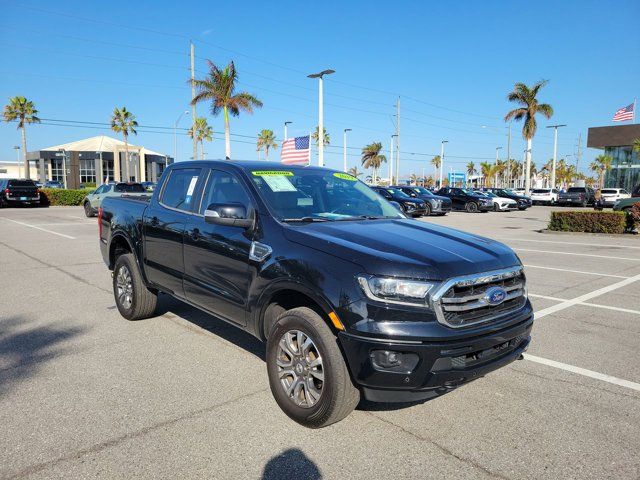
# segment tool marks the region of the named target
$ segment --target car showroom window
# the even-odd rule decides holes
[[[167,207],[187,211],[191,210],[193,203],[197,182],[202,169],[200,168],[176,168],[171,173],[164,188],[160,202]]]
[[[200,207],[200,214],[203,214],[209,205],[214,204],[233,203],[242,204],[248,209],[251,203],[247,192],[236,176],[230,173],[218,170],[212,170],[209,176],[204,192],[202,201]]]

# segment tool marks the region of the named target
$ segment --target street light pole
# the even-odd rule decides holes
[[[348,128],[344,129],[343,136],[343,170],[346,174],[347,170],[347,132],[353,130]]]
[[[503,149],[501,148],[503,147],[496,147],[496,159],[495,163],[496,167],[497,167],[499,159],[499,150]],[[496,168],[495,179],[495,187],[498,187],[497,183],[498,175],[497,170]]]
[[[399,135],[395,134],[392,134],[391,137],[390,153],[389,170],[389,185],[393,185],[394,183],[393,178],[394,167],[393,163],[394,161],[393,157],[394,147],[394,139]]]
[[[568,126],[565,124],[560,124],[556,125],[548,126],[545,128],[554,128],[554,145],[553,156],[551,176],[551,183],[550,187],[551,189],[555,188],[556,174],[557,150],[558,128]]]
[[[284,124],[284,140],[287,140],[288,136],[288,130],[287,128],[289,124],[293,124],[292,123],[291,121],[285,121]]]
[[[20,146],[15,146],[13,147],[16,152],[16,155],[19,173],[18,177],[21,178],[22,178],[21,170],[20,155]]]
[[[444,147],[445,143],[448,143],[448,140],[442,140],[441,145],[441,156],[440,160],[441,166],[440,164],[439,184],[439,188],[442,188],[443,177],[444,157]]]
[[[177,161],[177,130],[178,124],[181,119],[183,115],[187,115],[191,112],[187,111],[185,111],[181,113],[177,119],[174,124],[174,161]],[[196,152],[196,156],[197,158],[197,154]],[[194,160],[196,159],[194,156]]]
[[[510,154],[511,132],[511,123],[510,121],[508,125],[507,144],[507,188],[511,188],[511,169]]]
[[[324,136],[323,113],[323,76],[335,73],[335,71],[331,69],[327,69],[322,71],[318,73],[308,75],[308,78],[319,78],[319,97],[318,110],[319,114],[318,129],[318,166],[324,166]]]

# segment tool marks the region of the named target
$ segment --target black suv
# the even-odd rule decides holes
[[[408,195],[397,188],[391,187],[385,187],[373,186],[372,189],[385,198],[390,201],[397,202],[402,207],[402,211],[406,214],[415,217],[427,214],[427,209],[426,202],[418,198],[413,198]]]
[[[40,192],[34,181],[23,179],[0,179],[0,207],[15,205],[40,205]]]
[[[482,212],[486,212],[494,209],[494,204],[491,199],[472,190],[454,187],[444,187],[437,191],[437,195],[449,198],[452,202],[452,208],[455,210],[463,210],[471,213]]]
[[[433,214],[442,216],[451,211],[452,207],[451,199],[443,196],[438,196],[431,191],[424,187],[418,186],[408,186],[393,186],[392,188],[399,190],[413,198],[418,198],[424,200],[426,203],[426,208],[425,215],[429,215]]]
[[[518,210],[525,210],[533,205],[531,198],[527,196],[517,194],[513,190],[500,188],[484,188],[484,190],[491,192],[495,194],[500,197],[513,199],[517,202]]]

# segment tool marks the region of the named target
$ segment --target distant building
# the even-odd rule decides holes
[[[137,145],[129,145],[129,157],[126,161],[125,145],[123,141],[107,136],[96,136],[77,141],[45,148],[38,151],[28,152],[27,157],[30,163],[30,175],[32,179],[44,182],[48,180],[55,180],[63,182],[66,175],[67,188],[77,188],[82,184],[100,184],[107,181],[157,181],[162,172],[167,165],[173,162],[172,158]],[[128,179],[126,174],[128,165]]]
[[[604,154],[611,156],[613,160],[611,169],[607,171],[605,178],[605,188],[624,188],[630,192],[635,185],[640,184],[640,160],[637,153],[632,150],[633,141],[640,138],[640,124],[625,125],[597,127],[589,128],[588,132],[587,147],[600,149],[604,149]]]
[[[7,178],[19,178],[23,177],[22,171],[23,169],[23,164],[16,162],[0,162],[0,179]]]

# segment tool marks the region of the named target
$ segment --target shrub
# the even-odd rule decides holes
[[[625,214],[621,212],[589,211],[556,211],[551,213],[551,218],[548,226],[548,230],[559,231],[598,233],[621,234],[625,232]]]
[[[80,205],[85,196],[94,189],[80,189],[76,190],[62,189],[53,189],[43,188],[40,189],[41,197],[41,205],[48,206],[75,206]]]

